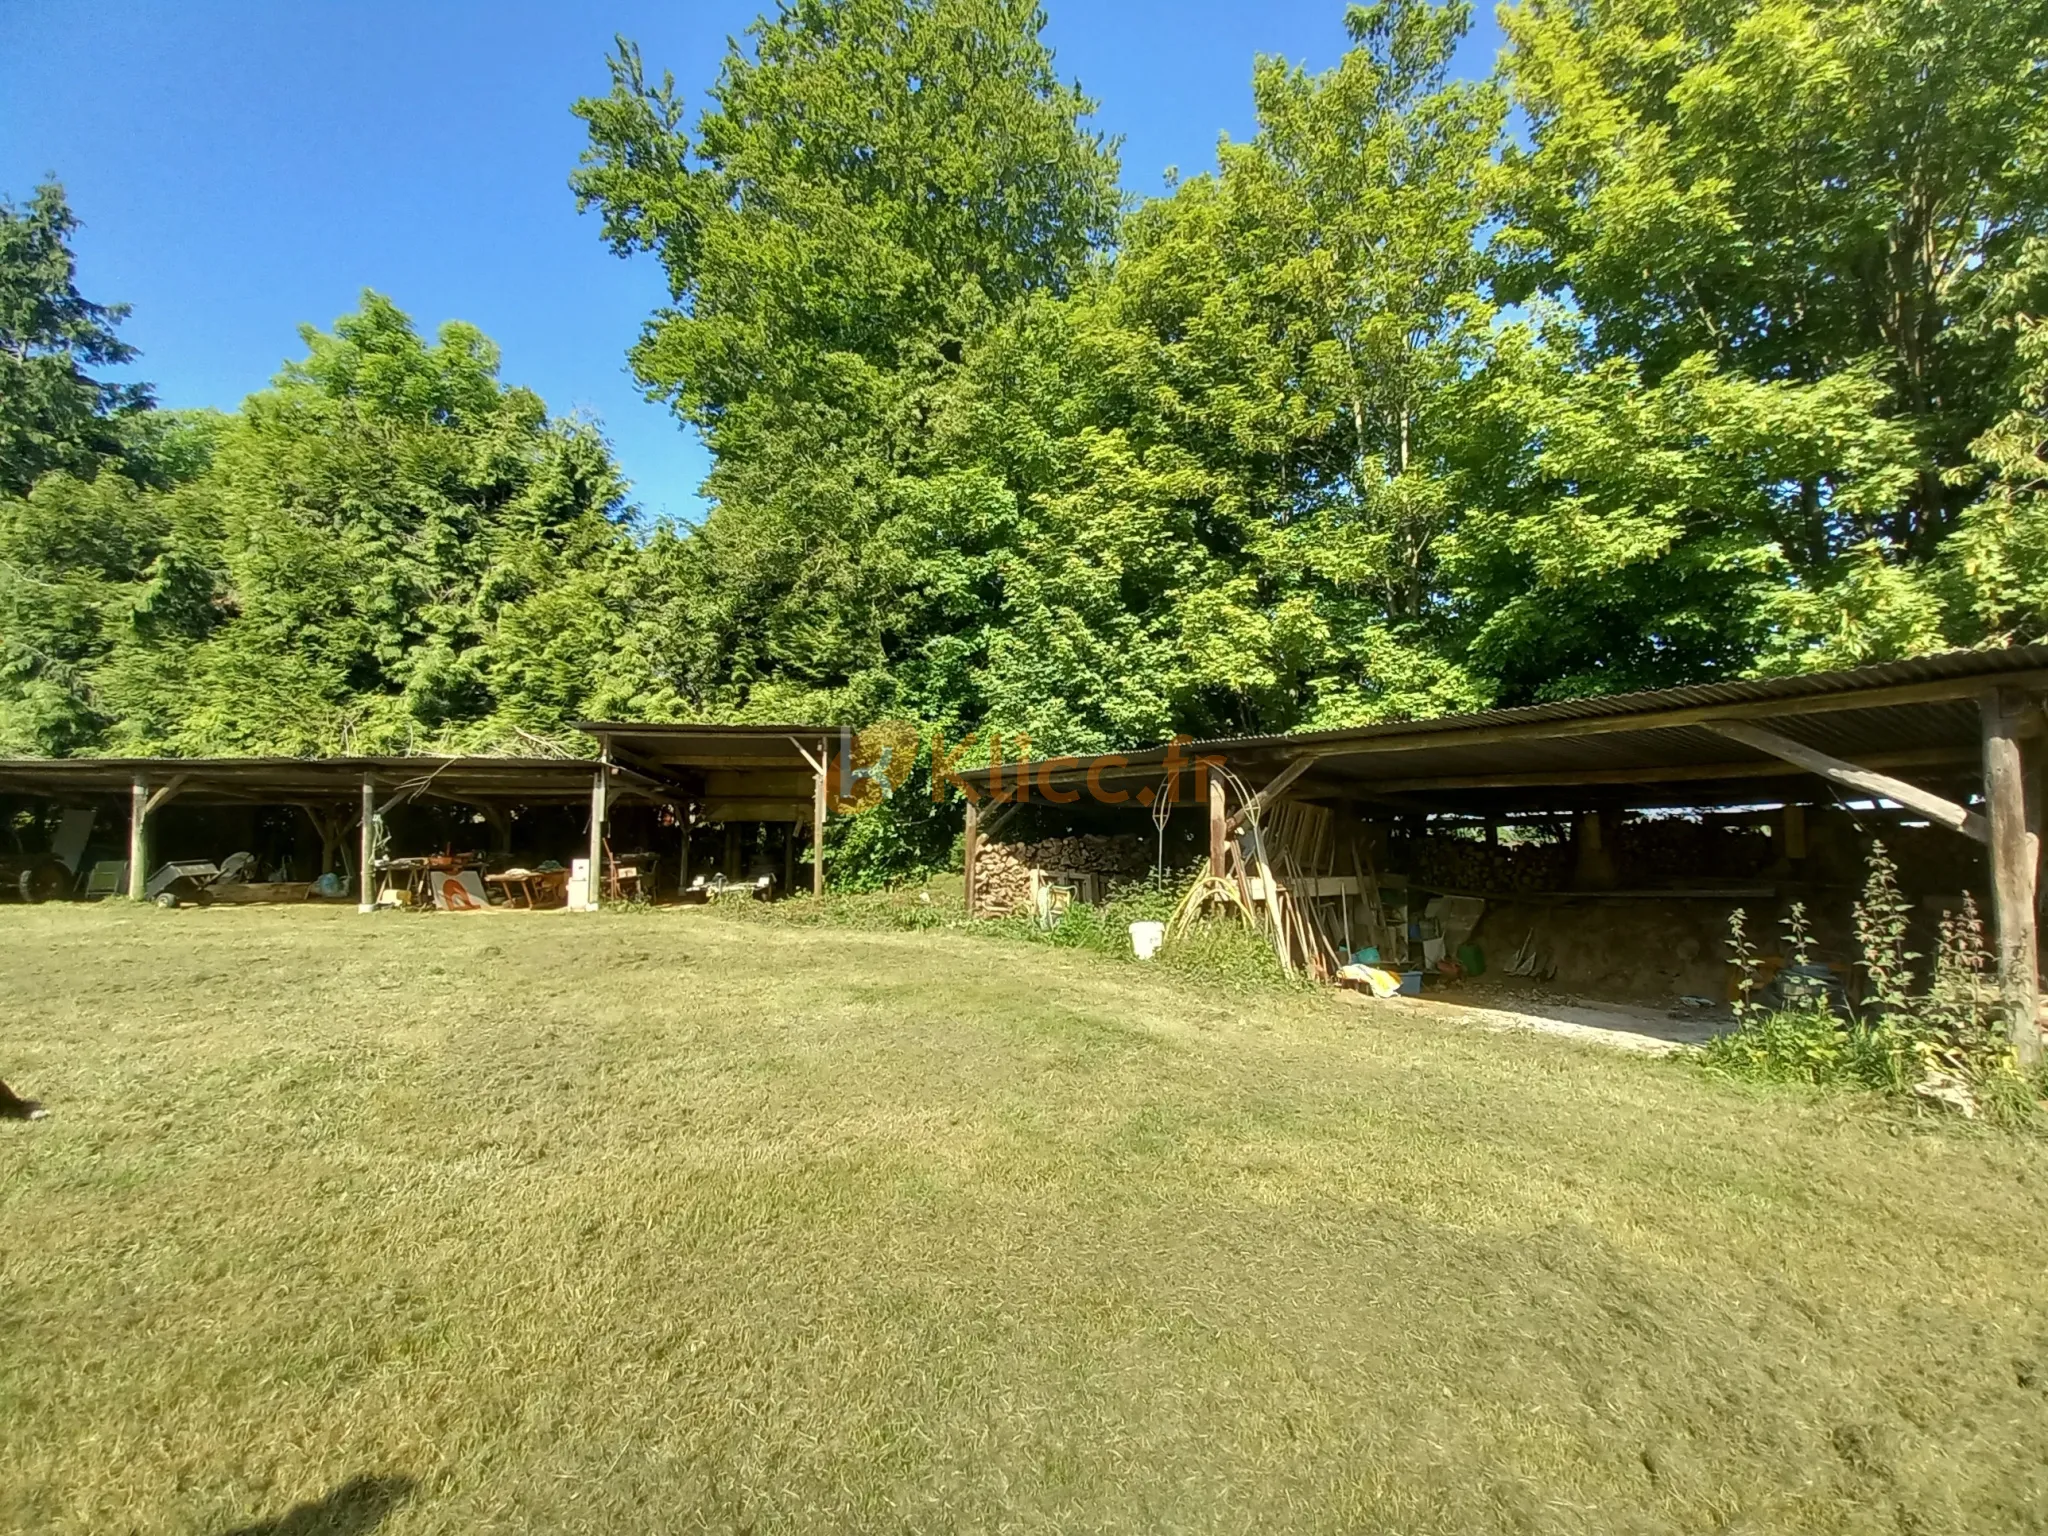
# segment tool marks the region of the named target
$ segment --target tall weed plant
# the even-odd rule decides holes
[[[2041,1122],[2048,1081],[2021,1073],[2005,1030],[1982,921],[1973,899],[1965,895],[1961,908],[1944,914],[1924,987],[1915,990],[1916,963],[1926,957],[1908,948],[1912,906],[1899,887],[1896,865],[1881,842],[1871,848],[1865,887],[1852,915],[1863,985],[1858,1005],[1837,1004],[1826,991],[1763,985],[1763,963],[1747,932],[1747,916],[1740,908],[1731,914],[1728,948],[1737,972],[1737,1030],[1707,1045],[1702,1056],[1709,1068],[1750,1079],[1858,1089],[2006,1123]],[[1803,904],[1794,904],[1785,922],[1785,945],[1795,976],[1812,965],[1810,932]]]

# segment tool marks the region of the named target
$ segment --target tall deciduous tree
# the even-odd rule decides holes
[[[655,705],[626,634],[640,575],[638,548],[624,524],[624,485],[594,428],[549,417],[537,395],[499,383],[497,349],[471,326],[448,324],[430,344],[388,300],[372,293],[330,332],[304,329],[307,355],[230,417],[153,422],[146,436],[156,466],[178,466],[183,479],[170,489],[139,486],[123,476],[47,473],[26,498],[0,498],[0,742],[14,750],[308,753],[507,746],[523,732],[561,735],[578,716]]]
[[[667,268],[674,304],[653,318],[631,357],[639,378],[706,436],[716,460],[707,488],[716,505],[697,540],[705,577],[688,618],[685,692],[814,698],[814,709],[903,707],[896,667],[929,640],[919,580],[896,525],[921,523],[930,493],[907,483],[926,469],[929,424],[975,337],[1028,296],[1067,290],[1111,231],[1118,203],[1114,152],[1081,124],[1091,104],[1054,75],[1036,0],[787,0],[731,53],[693,138],[671,81],[650,82],[630,44],[613,61],[612,94],[580,103],[592,144],[574,184],[583,205],[599,209],[615,250],[654,249]]]
[[[1819,483],[1804,487],[1812,535],[1831,555],[1874,538],[1895,556],[1929,556],[1972,498],[1970,446],[2010,391],[2011,331],[1997,323],[2011,299],[2007,280],[2048,221],[2048,11],[1998,0],[1768,0],[1676,5],[1667,0],[1529,0],[1505,13],[1509,77],[1529,119],[1529,151],[1515,156],[1525,282],[1570,298],[1588,320],[1600,353],[1638,361],[1652,385],[1700,353],[1751,380],[1811,383],[1866,365],[1888,390],[1883,409],[1913,433],[1915,479],[1894,507],[1838,518]]]
[[[1008,565],[1027,564],[1033,580],[1007,575],[985,644],[987,700],[1009,718],[1031,717],[1062,740],[1104,732],[1127,739],[1168,729],[1265,730],[1474,705],[1485,691],[1446,654],[1434,546],[1458,520],[1475,382],[1492,321],[1482,236],[1504,101],[1495,87],[1450,82],[1447,63],[1467,21],[1464,8],[1395,1],[1349,11],[1352,51],[1320,76],[1263,60],[1254,78],[1260,130],[1249,143],[1223,145],[1218,167],[1127,219],[1115,264],[1015,334],[985,345],[971,369],[978,390],[1001,386],[1007,407],[981,406],[948,437],[959,458],[999,473],[1022,513]]]

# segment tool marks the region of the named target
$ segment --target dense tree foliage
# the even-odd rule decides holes
[[[693,141],[670,83],[651,89],[626,49],[609,98],[583,103],[593,145],[577,184],[619,249],[659,249],[679,304],[653,321],[634,363],[714,447],[713,514],[675,565],[670,602],[691,648],[671,674],[698,707],[991,722],[1070,748],[1202,730],[1288,728],[1852,661],[2037,633],[2048,617],[2036,578],[2038,351],[2021,345],[2048,276],[2048,23],[2036,8],[1878,0],[1672,5],[1656,0],[1531,1],[1504,14],[1509,47],[1494,81],[1450,77],[1466,7],[1394,0],[1347,11],[1352,51],[1321,76],[1262,59],[1253,72],[1259,132],[1167,197],[1128,210],[1107,242],[1092,217],[1081,99],[1052,82],[1032,6],[813,2],[786,5],[733,60]],[[1033,133],[924,135],[935,45],[949,61],[1010,60],[1015,80],[952,109],[971,125],[1026,115]],[[1028,273],[945,311],[923,266],[866,237],[944,215],[954,256],[977,272]],[[1007,185],[1025,174],[1006,157],[1028,143],[1041,178],[1075,166],[1057,218],[994,221],[957,189]],[[881,325],[851,340],[850,312]]]
[[[708,489],[714,503],[670,612],[675,679],[691,702],[709,707],[763,691],[829,695],[838,714],[926,708],[945,701],[949,684],[927,676],[925,653],[972,612],[924,579],[934,525],[953,515],[929,454],[930,429],[969,351],[993,322],[1036,294],[1068,292],[1113,229],[1117,203],[1114,155],[1078,125],[1089,104],[1054,77],[1035,5],[1016,0],[798,0],[752,28],[754,55],[732,54],[692,138],[670,80],[652,86],[630,46],[614,59],[612,95],[580,104],[593,144],[575,185],[584,204],[599,209],[614,249],[657,251],[676,302],[653,319],[631,359],[640,379],[706,435],[716,458]]]
[[[65,470],[44,474],[27,496],[0,502],[0,750],[299,754],[512,744],[521,734],[559,733],[577,716],[632,700],[621,638],[640,551],[622,526],[622,484],[602,442],[588,425],[550,419],[537,396],[498,383],[496,350],[471,327],[451,323],[428,345],[389,301],[372,293],[328,335],[306,327],[307,355],[233,415],[160,419],[145,448],[158,485],[109,470],[89,480]]]
[[[0,226],[0,734],[9,750],[289,750],[519,743],[582,714],[925,721],[952,734],[989,726],[1065,751],[1205,733],[1326,725],[2048,637],[2048,11],[1979,0],[1523,0],[1502,13],[1508,46],[1490,80],[1451,72],[1470,15],[1461,0],[1381,0],[1343,12],[1350,51],[1322,74],[1263,58],[1251,70],[1258,131],[1162,197],[1126,204],[1090,102],[1056,71],[1033,0],[784,0],[732,48],[698,115],[622,41],[607,94],[577,103],[590,143],[572,186],[616,253],[659,260],[671,293],[629,354],[638,379],[714,452],[702,524],[637,530],[600,437],[498,381],[490,344],[460,325],[427,342],[375,295],[232,417],[172,416],[82,371],[126,359],[112,322],[72,289],[68,212],[53,188]],[[944,824],[899,808],[850,832],[871,871],[930,858]]]
[[[130,362],[134,352],[114,332],[127,313],[126,306],[101,306],[84,299],[77,289],[70,239],[78,224],[59,186],[44,185],[23,208],[0,199],[0,495],[23,495],[46,472],[61,469],[90,478],[104,462],[122,454],[121,422],[152,403],[146,387],[95,380],[84,367]]]

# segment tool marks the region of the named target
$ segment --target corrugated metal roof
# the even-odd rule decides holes
[[[138,777],[156,789],[184,779],[183,796],[193,799],[220,798],[346,799],[359,793],[365,779],[382,791],[414,789],[433,796],[482,795],[489,797],[572,800],[589,795],[595,759],[417,755],[334,758],[88,758],[0,760],[0,792],[36,794],[125,794]]]
[[[1981,730],[1976,692],[2002,679],[2048,688],[2048,645],[1958,652],[1830,673],[1719,683],[1315,732],[1209,739],[1182,746],[1183,754],[1219,757],[1257,784],[1305,754],[1316,760],[1302,793],[1333,783],[1365,795],[1449,792],[1453,806],[1563,804],[1571,788],[1624,784],[1644,803],[1713,803],[1812,781],[1799,770],[1714,732],[1700,717],[1746,718],[1836,757],[1927,779],[1974,770]],[[1106,779],[1156,777],[1169,746],[1063,762],[1052,781],[1072,785],[1094,770]],[[958,775],[967,782],[985,786],[989,770]],[[1003,768],[1005,784],[1015,783],[1015,764]]]
[[[1764,679],[1743,680],[1584,698],[1474,713],[1315,732],[1213,739],[1202,746],[1237,747],[1314,743],[1389,734],[1464,730],[1646,714],[1714,706],[1802,700],[1923,683],[1997,678],[2002,675],[2048,669],[2048,644],[1995,649],[1955,651],[1859,668]]]

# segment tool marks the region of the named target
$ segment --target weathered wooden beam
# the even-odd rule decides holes
[[[2037,1016],[2039,986],[2033,872],[2031,864],[2024,762],[2019,732],[2024,701],[2004,689],[1987,692],[1981,701],[1985,794],[1988,816],[1994,923],[2001,999],[2009,1038],[2021,1069],[2030,1072],[2041,1062],[2042,1042]]]
[[[145,900],[147,849],[146,833],[150,794],[147,779],[137,774],[131,784],[131,821],[129,845],[129,899],[137,901]]]
[[[381,818],[423,793],[423,786],[411,786],[399,790],[374,807],[374,816]]]
[[[151,814],[177,795],[188,783],[191,776],[187,774],[177,774],[167,783],[158,788],[149,796],[145,809],[146,813]]]
[[[963,840],[963,867],[965,891],[965,908],[968,918],[975,916],[975,890],[980,837],[978,804],[970,798],[966,801]]]
[[[1983,692],[1982,676],[1861,689],[1834,694],[1694,706],[1618,715],[1429,730],[1389,728],[1386,734],[1335,742],[1304,741],[1287,747],[1263,746],[1256,753],[1286,751],[1291,758],[1357,757],[1418,750],[1508,744],[1535,739],[1554,740],[1615,733],[1651,732],[1688,727],[1712,728],[1720,724],[1969,699]],[[1157,749],[1129,755],[1121,765],[1102,771],[1105,779],[1148,778],[1157,774],[1161,754]],[[2034,694],[2048,689],[2048,672],[2035,670],[2010,674],[1999,685]],[[1096,760],[1083,758],[1079,766],[1053,776],[1058,783],[1079,782]],[[960,777],[977,784],[981,770]],[[1440,787],[1437,781],[1427,781],[1419,787]],[[1195,742],[1195,750],[1207,750],[1207,743]]]
[[[604,871],[603,865],[605,824],[608,816],[608,765],[602,763],[597,766],[592,780],[587,881],[585,910],[595,912],[600,910]]]
[[[373,779],[366,775],[362,781],[359,835],[359,913],[373,912],[376,898],[375,875],[375,831],[379,816],[376,804],[376,787]]]
[[[810,794],[812,773],[802,769],[764,770],[751,771],[716,770],[705,774],[699,793],[705,799],[757,799],[806,800]]]
[[[691,786],[681,777],[665,766],[620,747],[607,740],[605,747],[606,760],[611,762],[618,773],[636,778],[665,795],[690,792]]]
[[[1708,727],[1719,734],[1865,795],[1896,801],[1933,821],[1984,843],[1990,840],[1990,829],[1984,816],[1908,782],[1845,761],[1764,728],[1740,722],[1721,722]]]
[[[1233,831],[1246,822],[1255,818],[1274,802],[1315,764],[1316,758],[1304,756],[1291,762],[1279,774],[1260,790],[1228,821],[1226,831]],[[1212,806],[1217,787],[1220,783],[1220,776],[1211,774]],[[1221,877],[1220,858],[1217,867],[1211,872]]]
[[[740,821],[775,822],[788,821],[803,822],[808,820],[812,809],[809,797],[782,799],[727,799],[707,796],[701,803],[704,820],[713,823]]]
[[[980,828],[981,837],[985,841],[993,838],[1015,815],[1019,807],[1016,802],[1003,802],[991,801],[997,808],[982,824]]]
[[[825,891],[825,854],[824,847],[825,829],[828,812],[826,764],[827,754],[825,744],[821,741],[818,746],[818,756],[813,760],[806,751],[806,759],[814,764],[814,780],[812,814],[813,842],[813,863],[812,880],[814,897],[822,898]]]
[[[1782,777],[1788,766],[1782,759],[1774,762],[1732,761],[1698,764],[1471,774],[1450,774],[1362,782],[1360,787],[1385,792],[1559,788],[1671,784]],[[1852,766],[1867,769],[1945,767],[1974,773],[1978,766],[1975,753],[1951,748],[1934,748],[1868,756]]]
[[[1209,875],[1216,880],[1225,876],[1225,857],[1228,839],[1228,818],[1226,812],[1226,789],[1221,775],[1213,772],[1208,777],[1208,841]]]

